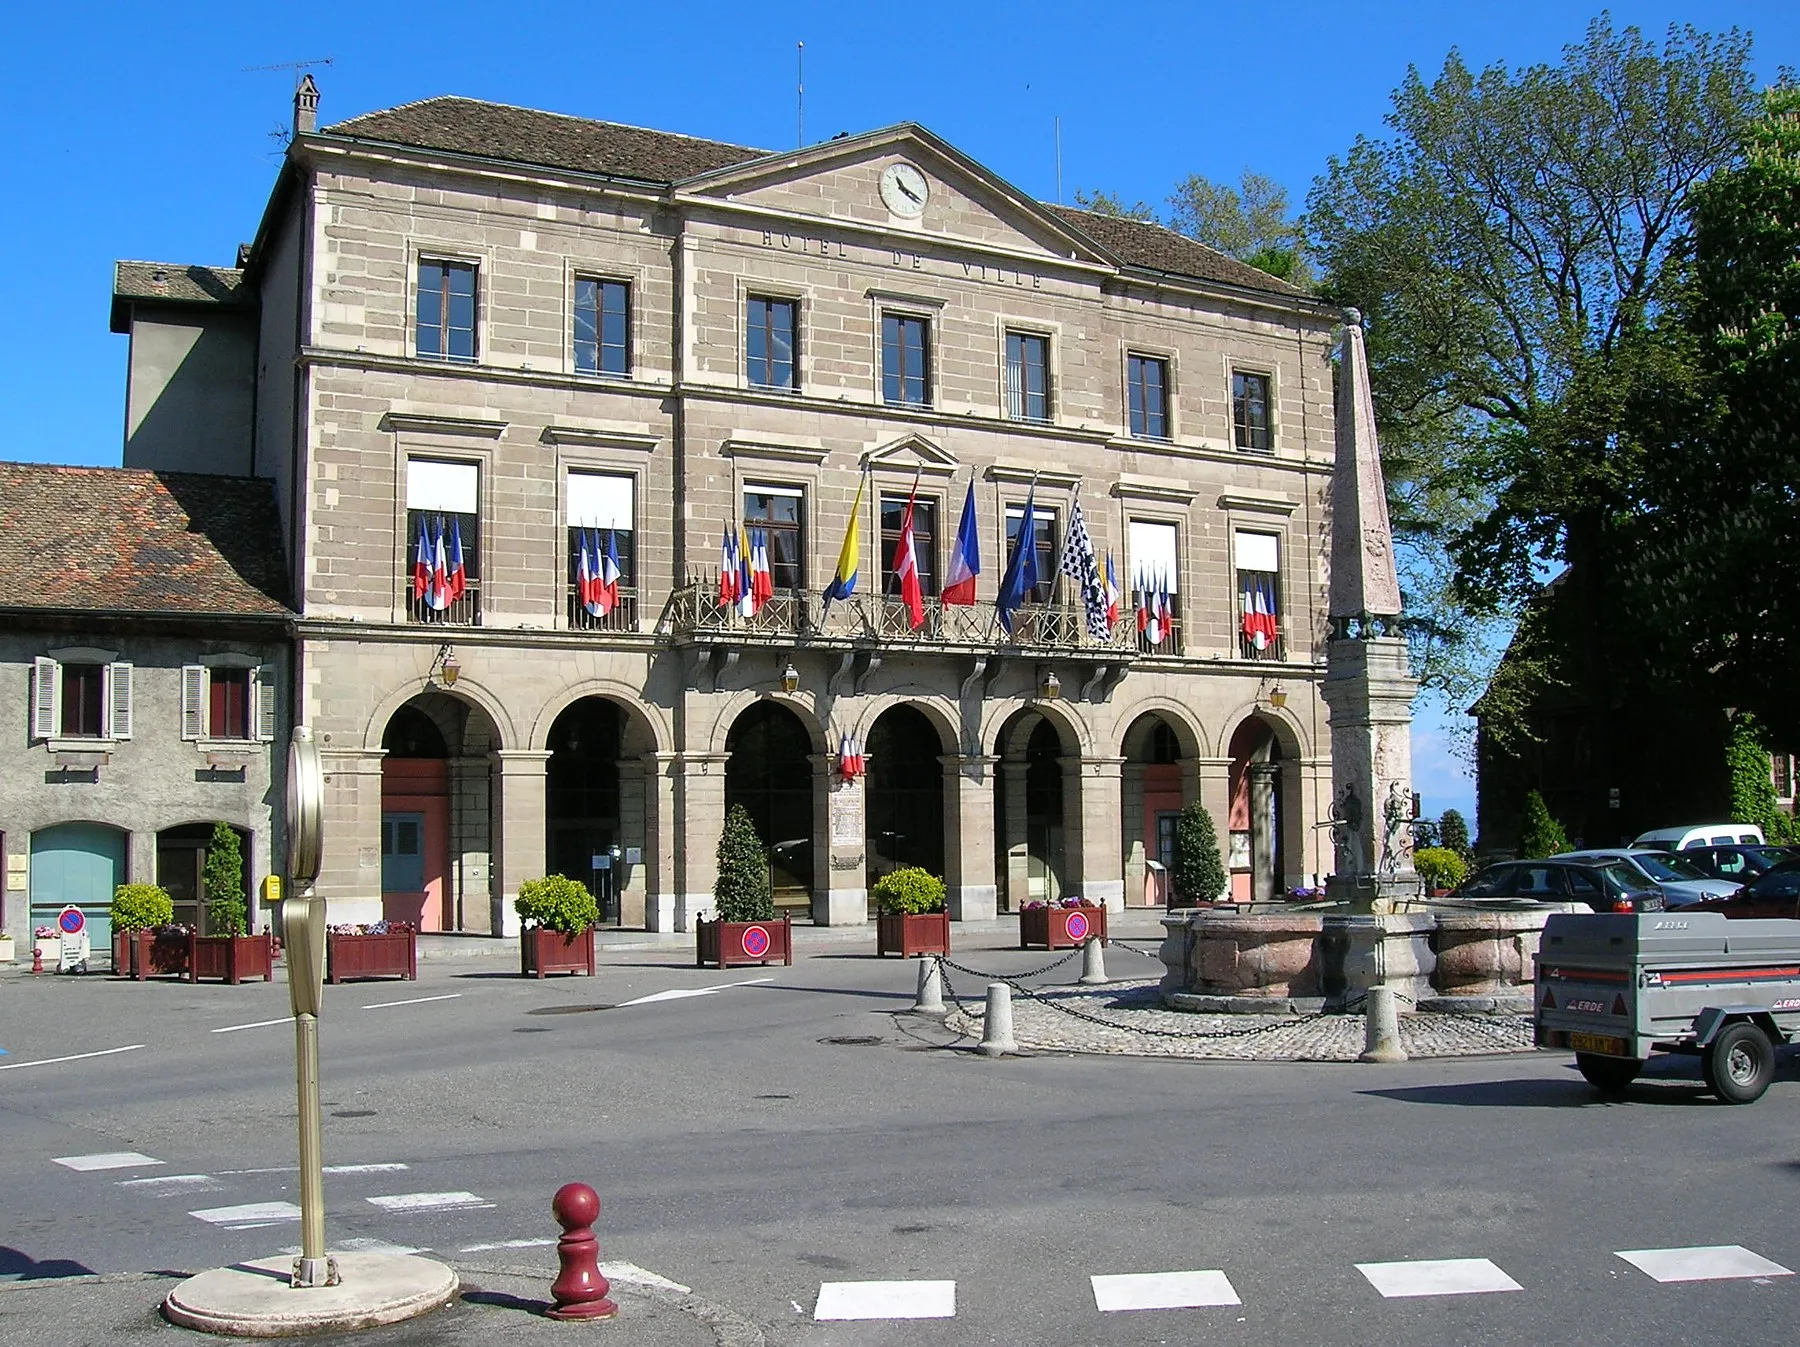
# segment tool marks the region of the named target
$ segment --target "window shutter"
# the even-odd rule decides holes
[[[259,667],[254,674],[254,706],[255,722],[253,732],[258,739],[265,742],[273,741],[276,734],[276,667],[270,663]]]
[[[181,670],[181,737],[185,740],[199,740],[204,737],[207,688],[207,671],[203,666],[187,665]]]
[[[32,737],[38,740],[47,740],[56,736],[60,728],[60,674],[58,662],[46,657],[38,657],[34,660],[32,714]]]
[[[110,714],[110,730],[109,737],[118,740],[128,740],[132,738],[132,680],[133,666],[128,663],[116,663],[109,666],[108,691]]]

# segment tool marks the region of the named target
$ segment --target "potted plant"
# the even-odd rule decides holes
[[[713,892],[717,917],[697,921],[697,967],[711,964],[719,968],[745,964],[765,964],[777,959],[792,964],[791,926],[786,915],[776,921],[766,854],[751,817],[742,805],[733,805],[727,815],[717,850],[717,872]]]
[[[243,881],[243,858],[238,834],[228,824],[216,822],[207,849],[202,872],[209,935],[188,934],[188,981],[196,982],[203,977],[217,977],[232,985],[259,976],[266,981],[273,980],[273,941],[270,933],[247,934],[248,911]]]
[[[1041,948],[1049,950],[1078,947],[1091,938],[1099,938],[1104,944],[1107,937],[1106,908],[1078,896],[1068,896],[1055,903],[1028,902],[1020,911],[1020,948]]]
[[[172,898],[163,888],[153,884],[123,884],[116,887],[110,911],[114,974],[140,980],[153,973],[185,973],[187,950],[185,931],[178,938],[165,932],[173,923],[174,910]]]
[[[950,953],[950,926],[946,909],[947,889],[943,880],[920,867],[902,867],[879,878],[871,891],[878,904],[877,925],[878,957],[893,951],[908,957]]]
[[[1467,876],[1468,867],[1462,856],[1456,851],[1447,847],[1426,847],[1415,851],[1413,859],[1415,869],[1429,894],[1435,897],[1445,896],[1461,884]]]
[[[583,973],[594,977],[596,969],[593,927],[599,918],[598,903],[585,885],[562,875],[551,875],[522,882],[514,907],[524,924],[521,933],[521,974],[541,978],[552,972]]]
[[[373,923],[333,925],[328,928],[326,942],[328,978],[334,985],[347,979],[395,976],[405,980],[417,980],[417,933],[415,927],[405,922],[381,920]]]

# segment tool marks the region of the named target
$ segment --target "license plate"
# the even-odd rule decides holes
[[[1580,1033],[1569,1033],[1568,1038],[1569,1047],[1572,1051],[1623,1057],[1628,1055],[1624,1040],[1617,1037]]]

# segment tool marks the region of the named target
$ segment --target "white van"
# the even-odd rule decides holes
[[[1673,851],[1712,845],[1764,845],[1766,840],[1759,825],[1741,823],[1716,823],[1718,824],[1681,826],[1656,829],[1642,834],[1631,843],[1632,848],[1650,848]]]

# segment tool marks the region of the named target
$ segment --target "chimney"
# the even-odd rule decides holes
[[[295,93],[293,131],[296,136],[314,133],[317,128],[317,113],[319,94],[311,74],[305,74]]]

